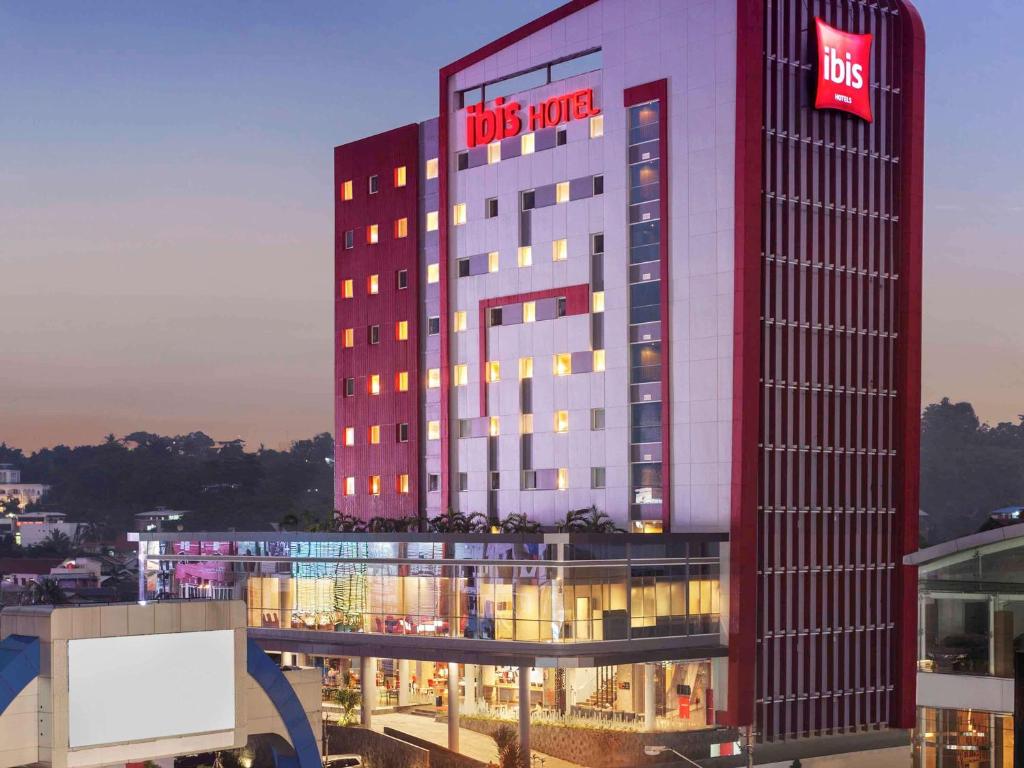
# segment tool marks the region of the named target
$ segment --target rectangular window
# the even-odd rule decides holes
[[[564,146],[567,141],[567,133],[565,128],[561,128],[556,131],[556,146]]]
[[[379,242],[379,228],[377,224],[372,224],[367,227],[367,244],[375,244]]]
[[[343,298],[349,299],[353,298],[354,293],[353,280],[351,279],[345,279],[342,284],[342,294]]]
[[[373,374],[368,377],[368,393],[372,395],[380,395],[380,374]]]
[[[427,331],[428,335],[438,335],[440,331],[440,316],[432,316],[428,318]]]
[[[561,376],[570,375],[572,371],[571,360],[571,353],[559,353],[554,355],[553,362],[553,373],[557,376]]]
[[[568,489],[569,485],[569,473],[567,468],[559,468],[557,471],[557,490],[564,491]]]
[[[457,153],[456,157],[457,163],[457,170],[461,171],[469,168],[469,156],[467,151]]]
[[[354,427],[346,427],[344,431],[344,446],[349,447],[354,446],[354,439],[355,431]]]
[[[593,233],[591,237],[591,244],[592,254],[604,254],[604,234],[600,232],[598,233]]]
[[[351,397],[355,395],[355,381],[354,377],[349,377],[344,379],[344,397]]]
[[[489,422],[489,435],[492,437],[496,437],[500,435],[500,419],[496,416],[491,416]]]
[[[409,474],[399,474],[396,478],[396,491],[400,494],[409,494]]]
[[[495,164],[501,161],[501,144],[499,140],[488,144],[487,147],[487,158],[488,164]]]
[[[528,245],[524,246],[519,246],[517,255],[519,267],[526,267],[532,265],[532,250],[531,246]]]
[[[523,314],[522,319],[523,323],[531,323],[535,322],[536,316],[536,301],[525,301],[522,306]]]
[[[453,207],[453,226],[465,225],[466,221],[466,203],[456,203]]]
[[[354,348],[354,328],[346,328],[343,332],[343,348]]]
[[[342,190],[341,197],[343,201],[348,201],[352,200],[353,196],[353,185],[352,180],[347,180],[342,183]]]
[[[440,478],[439,474],[432,474],[427,474],[427,488],[428,492],[435,492],[439,491],[440,487]]]
[[[368,327],[368,343],[372,345],[379,344],[380,340],[380,325],[372,325]]]
[[[470,262],[469,258],[462,258],[457,260],[457,277],[462,278],[470,276]]]
[[[526,133],[521,135],[521,155],[527,155],[535,152],[535,134],[531,132],[532,133]]]
[[[563,239],[554,240],[552,243],[552,260],[556,262],[561,261],[565,261],[567,258],[567,240],[563,238]]]
[[[367,290],[369,295],[377,295],[379,292],[379,275],[373,274],[368,276],[367,283]]]
[[[519,359],[519,379],[531,379],[533,376],[533,357],[523,357]]]
[[[533,413],[520,414],[520,434],[524,435],[533,434]]]
[[[523,490],[532,490],[536,489],[536,470],[526,470],[522,472],[522,486]]]
[[[468,473],[464,472],[460,472],[458,475],[458,488],[460,492],[464,492],[468,490]]]
[[[394,186],[397,188],[405,187],[407,182],[406,175],[407,177],[406,166],[399,166],[394,169]]]
[[[467,328],[467,315],[466,311],[460,311],[462,310],[454,312],[453,323],[453,332],[464,332]]]
[[[401,443],[407,443],[409,439],[409,427],[408,423],[398,423],[396,426],[396,442]]]
[[[371,425],[368,429],[368,443],[372,445],[380,444],[380,425]]]
[[[556,317],[560,318],[566,316],[567,308],[567,297],[558,297],[556,300]]]
[[[439,283],[439,264],[435,263],[427,264],[427,284]]]
[[[425,164],[425,179],[432,179],[437,178],[439,169],[438,164],[438,158],[428,158]]]
[[[565,433],[569,431],[569,414],[567,410],[560,410],[555,412],[554,421],[554,431],[557,433]]]
[[[427,440],[440,440],[440,422],[437,420],[432,420],[427,422]]]
[[[460,439],[472,437],[473,435],[473,419],[459,419],[458,424],[458,436]]]
[[[603,136],[604,128],[603,121],[604,123],[604,115],[602,114],[590,117],[589,124],[589,134],[591,139]]]
[[[597,349],[593,351],[593,372],[602,372],[606,370],[606,366],[605,349]]]
[[[605,408],[593,408],[591,411],[591,431],[601,431],[605,429]]]
[[[502,307],[498,307],[489,309],[488,324],[490,327],[502,325],[503,316]]]
[[[593,178],[593,193],[595,196],[603,194],[604,188],[604,179],[603,175],[595,175]]]
[[[409,375],[407,371],[401,371],[396,373],[396,390],[400,392],[406,392],[409,388]]]
[[[564,203],[569,201],[570,187],[568,180],[564,182],[558,182],[556,185],[556,203]]]
[[[440,369],[436,368],[428,369],[427,382],[427,386],[432,389],[440,387],[441,382]]]
[[[344,249],[352,249],[354,246],[354,230],[350,229],[345,231],[344,236]]]
[[[397,341],[408,341],[408,321],[403,320],[396,322],[395,329],[395,337]]]
[[[490,471],[490,490],[500,490],[500,471]]]
[[[370,175],[368,181],[368,190],[370,195],[378,193],[379,189],[379,179],[377,175]]]
[[[407,289],[408,285],[408,271],[403,269],[404,270],[398,270],[396,274],[396,288],[399,290]]]
[[[428,211],[426,214],[426,231],[436,231],[438,228],[438,211]]]
[[[456,364],[453,368],[453,386],[464,386],[468,384],[468,364]]]
[[[498,216],[498,200],[496,196],[485,200],[485,218],[493,218]]]
[[[394,223],[394,235],[396,239],[406,238],[408,234],[408,219],[405,217],[397,219]]]
[[[605,311],[605,296],[604,291],[595,291],[592,295],[592,313],[600,313]]]
[[[606,472],[605,467],[591,467],[591,489],[601,489],[605,488],[606,476]]]
[[[493,251],[488,253],[488,271],[493,274],[499,270],[499,251]]]
[[[344,490],[343,492],[345,496],[353,496],[355,493],[355,477],[351,476],[346,476],[344,483]]]
[[[521,211],[533,210],[535,206],[535,190],[528,190],[521,193]]]
[[[379,475],[371,475],[368,479],[368,492],[370,495],[379,496],[381,492],[381,479]]]
[[[500,381],[500,361],[488,361],[485,368],[486,380],[489,383],[494,383]]]

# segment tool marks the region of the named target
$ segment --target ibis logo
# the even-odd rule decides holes
[[[872,35],[850,33],[835,29],[819,18],[815,18],[818,44],[817,83],[815,105],[816,109],[830,109],[848,112],[869,122],[873,120],[870,97],[870,66]]]

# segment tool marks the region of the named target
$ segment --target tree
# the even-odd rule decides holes
[[[499,768],[528,768],[529,762],[529,755],[525,753],[520,744],[517,733],[513,727],[503,724],[496,729],[492,736],[496,744],[498,752]]]
[[[524,513],[513,513],[508,516],[499,523],[500,530],[504,533],[535,533],[540,531],[540,524],[530,520]]]
[[[60,557],[66,557],[72,553],[73,549],[73,544],[70,538],[63,532],[59,530],[54,530],[39,544],[35,548],[39,554],[50,554]]]
[[[34,606],[43,605],[60,605],[68,603],[67,598],[63,590],[55,580],[48,578],[32,581],[22,595],[22,604]]]

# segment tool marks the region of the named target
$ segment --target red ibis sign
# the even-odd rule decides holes
[[[491,108],[487,108],[481,103],[468,106],[466,112],[466,132],[467,144],[469,148],[519,135],[525,129],[530,132],[559,125],[574,120],[585,119],[600,113],[600,109],[595,105],[593,89],[589,88],[549,98],[537,104],[529,105],[526,114],[522,115],[522,105],[514,101],[506,102],[504,98],[496,98]]]
[[[818,42],[817,83],[815,105],[816,109],[830,109],[848,112],[869,122],[873,119],[870,100],[870,61],[873,35],[849,33],[834,28],[819,18],[815,18]]]

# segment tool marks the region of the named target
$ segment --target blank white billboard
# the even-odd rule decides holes
[[[224,630],[136,636],[71,640],[68,646],[69,698],[69,746],[75,748],[139,741],[233,729],[235,724],[235,678],[234,631]]]

